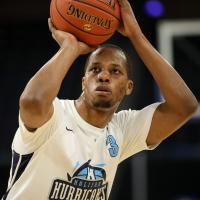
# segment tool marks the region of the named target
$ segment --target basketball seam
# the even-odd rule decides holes
[[[120,19],[118,18],[114,15],[98,7],[96,7],[93,5],[87,2],[82,2],[82,0],[72,0],[83,4],[84,4],[88,5],[92,7],[94,7],[112,16],[118,20],[120,23]],[[100,1],[99,1],[99,2],[103,3]],[[98,1],[99,0],[97,0],[97,1]]]
[[[58,9],[57,5],[57,1],[59,0],[55,0],[55,7],[58,14],[66,21],[68,22],[66,23],[68,23],[79,30],[88,34],[98,36],[106,36],[114,34],[112,31],[112,33],[104,34],[96,34],[82,30],[82,29],[76,26],[69,21],[62,15]]]

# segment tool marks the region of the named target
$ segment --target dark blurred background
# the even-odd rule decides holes
[[[0,86],[1,90],[0,107],[0,180],[0,196],[5,192],[8,180],[11,157],[11,145],[13,137],[18,125],[18,99],[28,80],[36,73],[39,68],[53,56],[58,49],[58,45],[53,40],[48,30],[47,19],[49,16],[49,7],[50,1],[46,0],[24,1],[26,0],[10,1],[1,0],[0,11]],[[196,116],[163,143],[156,150],[149,152],[142,152],[127,160],[120,164],[116,177],[110,199],[115,200],[126,199],[131,200],[200,200],[200,191],[199,187],[200,173],[200,113],[198,112]],[[194,0],[187,1],[179,0],[174,1],[162,0],[136,0],[131,3],[134,9],[136,16],[141,27],[146,36],[157,49],[161,50],[166,58],[170,55],[169,60],[184,79],[196,96],[200,101],[200,13],[200,0]],[[160,98],[160,94],[151,76],[135,52],[128,40],[116,33],[108,42],[119,45],[127,51],[133,62],[133,77],[135,84],[135,89],[132,96],[123,102],[121,108],[125,108],[140,109],[145,106],[156,101]],[[61,98],[77,98],[81,91],[81,79],[83,71],[83,67],[86,57],[82,56],[75,62],[68,75],[64,81],[59,96]],[[184,21],[184,26],[178,26]],[[168,48],[168,44],[171,44],[171,48]]]

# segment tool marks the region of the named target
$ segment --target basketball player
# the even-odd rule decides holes
[[[197,108],[197,100],[178,74],[161,56],[151,45],[144,36],[136,20],[129,2],[125,0],[119,0],[123,23],[119,30],[124,35],[129,38],[132,44],[157,83],[164,97],[165,101],[147,106],[141,110],[125,110],[115,113],[124,96],[129,95],[133,88],[133,82],[129,78],[129,68],[126,56],[122,50],[113,46],[104,46],[94,49],[79,41],[72,35],[55,29],[49,19],[49,26],[53,37],[60,46],[59,50],[32,78],[28,83],[20,98],[20,104],[19,127],[15,135],[12,146],[13,156],[7,192],[2,199],[11,200],[43,200],[47,199],[56,200],[104,200],[108,199],[118,164],[124,160],[140,151],[154,148],[181,126],[193,115]],[[76,100],[59,100],[57,96],[62,82],[74,60],[81,55],[93,51],[87,61],[84,76],[82,80],[82,95]]]

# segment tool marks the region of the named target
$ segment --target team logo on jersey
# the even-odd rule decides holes
[[[68,179],[67,181],[58,179],[54,180],[52,188],[49,197],[50,200],[59,200],[63,199],[68,200],[106,200],[107,198],[107,187],[108,183],[105,182],[106,178],[106,173],[104,169],[98,167],[94,167],[90,165],[90,159],[88,162],[84,164],[76,170],[72,177],[68,173]]]

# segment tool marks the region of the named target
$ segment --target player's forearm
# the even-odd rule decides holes
[[[43,105],[50,105],[55,97],[56,97],[60,89],[61,84],[64,78],[70,67],[74,61],[77,57],[77,55],[75,51],[73,51],[73,48],[69,47],[62,49],[60,49],[55,55],[55,56],[46,63],[34,76],[29,82],[26,87],[23,93],[21,98],[27,98],[30,100],[35,100],[43,102]]]
[[[132,43],[134,46],[138,54],[156,81],[167,103],[172,109],[176,109],[177,111],[186,113],[189,112],[194,112],[197,106],[197,101],[193,94],[192,93],[183,80],[170,64],[161,56],[149,42],[141,32],[138,28],[138,31],[135,31],[130,39],[131,39]]]

